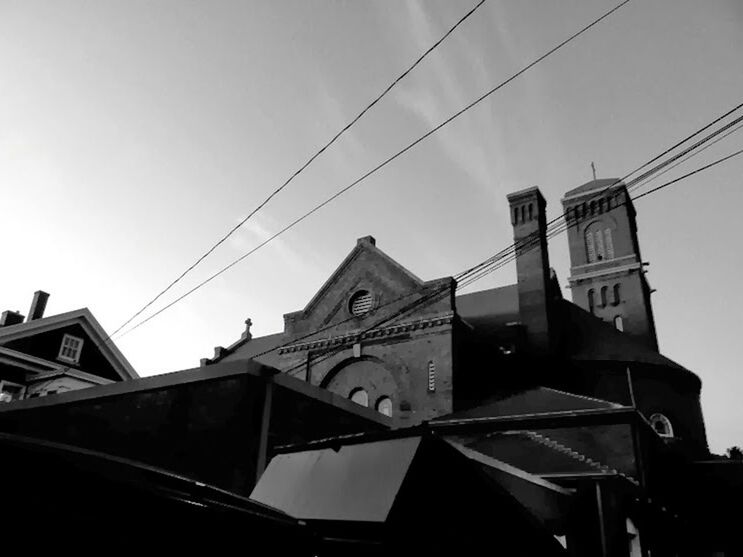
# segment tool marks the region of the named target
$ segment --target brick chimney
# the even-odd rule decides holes
[[[44,313],[49,296],[49,294],[40,290],[35,292],[33,298],[31,306],[29,310],[27,321],[31,321],[43,318]]]
[[[519,313],[521,322],[525,329],[531,347],[537,356],[544,356],[550,353],[552,349],[549,314],[551,275],[547,246],[546,229],[546,201],[537,187],[531,187],[508,195],[512,225],[514,229],[514,241],[516,245],[516,258],[518,282]]]
[[[17,311],[6,310],[1,313],[0,318],[0,327],[10,326],[24,322],[24,316]]]

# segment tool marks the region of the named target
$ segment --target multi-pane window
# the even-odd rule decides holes
[[[436,376],[435,363],[432,361],[428,361],[428,391],[433,393],[436,389]]]
[[[83,339],[71,335],[65,334],[62,343],[58,357],[58,359],[70,363],[78,363],[83,345]]]

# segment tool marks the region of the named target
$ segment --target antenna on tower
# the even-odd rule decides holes
[[[591,165],[591,166],[593,177],[594,182],[596,179],[596,170],[594,162],[592,160]]]

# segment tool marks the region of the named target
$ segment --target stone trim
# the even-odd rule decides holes
[[[609,276],[615,274],[622,274],[627,273],[633,270],[640,270],[643,266],[641,262],[631,264],[618,267],[611,267],[604,270],[572,276],[568,277],[569,285],[572,287],[581,281],[586,280]]]
[[[374,328],[360,332],[353,332],[309,341],[286,345],[279,348],[279,354],[289,353],[352,344],[365,340],[393,336],[423,329],[439,327],[452,324],[454,317],[454,312],[437,316],[379,328]]]

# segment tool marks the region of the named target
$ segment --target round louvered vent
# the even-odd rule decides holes
[[[350,312],[355,316],[360,316],[368,313],[371,309],[373,300],[371,293],[365,290],[361,290],[353,294],[349,303]]]

